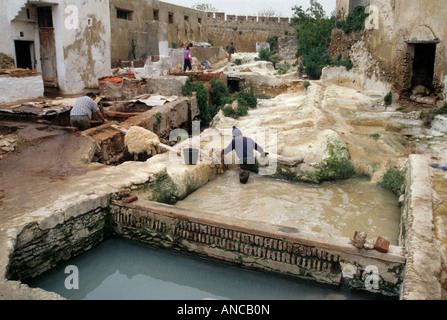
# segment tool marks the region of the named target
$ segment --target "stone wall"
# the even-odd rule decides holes
[[[208,13],[207,28],[209,37],[215,46],[222,46],[224,48],[233,42],[237,51],[242,52],[256,52],[256,42],[265,42],[269,37],[278,38],[287,35],[293,36],[297,34],[295,28],[290,26],[290,18],[243,16],[227,15],[224,13],[220,12],[218,13]]]
[[[412,90],[413,64],[415,57],[415,46],[422,44],[436,44],[435,63],[433,77],[433,89],[440,99],[446,99],[447,93],[447,65],[445,39],[447,37],[446,30],[442,22],[446,12],[446,7],[440,2],[435,0],[431,1],[413,0],[404,1],[370,0],[369,15],[365,23],[365,31],[358,42],[362,42],[361,47],[367,51],[371,61],[370,65],[375,67],[376,76],[380,76],[380,80],[392,84],[394,92],[406,94]],[[341,53],[345,56],[355,54],[354,45],[356,34],[346,35],[339,30],[334,30],[331,48],[333,55]],[[354,3],[368,4],[368,1],[358,0],[337,0],[337,20],[345,19]]]
[[[181,97],[172,102],[168,102],[161,106],[154,107],[150,110],[131,117],[124,121],[120,122],[120,126],[124,129],[128,129],[133,126],[138,126],[154,132],[162,139],[168,139],[170,132],[174,129],[191,125],[192,121],[199,113],[195,96],[191,98],[185,97]],[[85,135],[89,136],[97,143],[98,147],[96,154],[97,160],[102,163],[112,165],[119,164],[129,156],[124,143],[124,134],[115,130],[109,129],[104,129],[92,128],[85,131]],[[156,117],[157,112],[161,114],[161,119],[159,123]],[[109,115],[106,107],[103,114]],[[134,160],[132,158],[127,160]]]
[[[68,220],[51,229],[41,228],[37,222],[26,226],[18,236],[15,245],[15,249],[11,258],[7,274],[7,278],[11,280],[24,280],[36,277],[58,265],[60,263],[68,260],[90,249],[103,241],[105,232],[106,222],[106,213],[104,209],[100,207],[94,210],[77,217]]]
[[[434,224],[432,198],[432,184],[429,169],[429,161],[428,157],[421,155],[410,155],[407,167],[407,190],[406,188],[404,207],[402,213],[401,242],[406,247],[407,255],[407,262],[401,297],[404,300],[440,300],[442,295],[441,283],[440,279],[442,270],[442,263],[438,245],[433,232]]]
[[[188,212],[182,209],[163,204],[139,200],[138,203],[129,204],[119,201],[111,202],[110,211],[116,224],[115,230],[122,237],[162,247],[191,252],[244,266],[271,271],[338,286],[343,284],[351,288],[399,297],[405,260],[399,247],[392,247],[387,254],[369,250],[358,250],[349,243],[349,239],[333,237],[319,234],[302,232],[294,228],[285,227],[197,212]],[[365,285],[370,275],[367,270],[372,266],[376,267],[378,288],[369,290]]]

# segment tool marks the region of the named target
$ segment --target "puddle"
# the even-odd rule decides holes
[[[208,212],[225,216],[259,221],[286,226],[287,227],[352,238],[355,231],[363,231],[367,233],[369,239],[375,239],[380,236],[388,240],[392,245],[397,245],[400,219],[400,210],[397,197],[389,191],[361,179],[352,179],[345,181],[325,183],[318,185],[302,183],[294,183],[251,174],[249,183],[245,185],[240,184],[237,171],[233,170],[221,175],[186,198],[176,204],[177,207]]]

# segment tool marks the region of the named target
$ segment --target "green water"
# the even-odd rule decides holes
[[[243,268],[178,252],[165,250],[126,240],[113,238],[105,241],[95,248],[50,271],[28,284],[33,287],[55,292],[68,299],[77,300],[203,300],[213,299],[226,300],[365,300],[381,298],[373,295],[354,293],[346,290],[297,279]],[[78,289],[66,289],[66,278],[73,276],[72,272],[65,273],[65,268],[70,265],[76,266],[78,273]],[[69,281],[71,285],[77,282]]]

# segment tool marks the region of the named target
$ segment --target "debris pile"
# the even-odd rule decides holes
[[[7,153],[11,153],[14,152],[17,146],[17,140],[15,136],[11,135],[0,135],[0,161],[2,158],[3,154]]]
[[[375,240],[377,241],[371,240],[366,240],[367,236],[368,235],[364,232],[355,231],[354,236],[351,240],[351,242],[356,248],[361,249],[365,249],[370,250],[374,249],[378,251],[383,253],[387,253],[389,249],[390,243],[389,241],[385,239],[380,236]]]

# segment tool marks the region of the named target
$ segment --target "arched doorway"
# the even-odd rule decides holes
[[[434,88],[433,84],[435,68],[437,45],[440,41],[433,32],[430,27],[424,25],[416,28],[410,37],[406,42],[408,46],[407,53],[412,63],[408,65],[409,70],[408,75],[412,75],[406,81],[406,87],[411,90],[421,85],[433,92]]]

